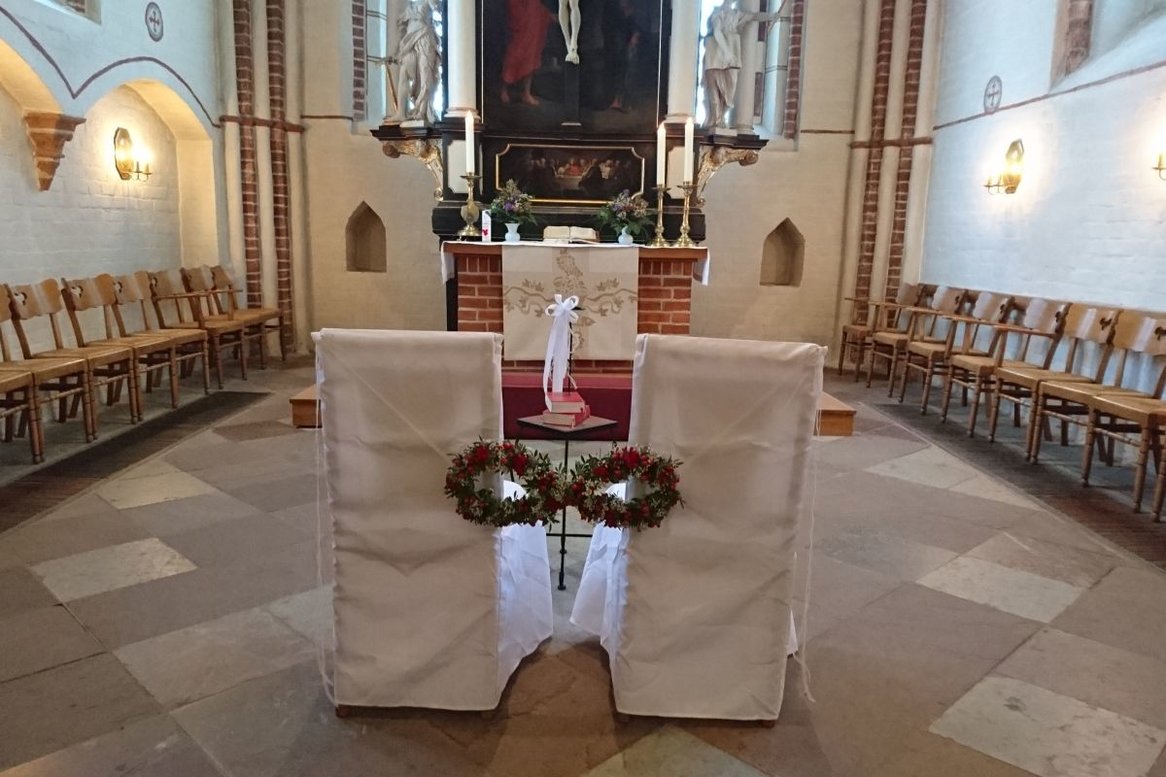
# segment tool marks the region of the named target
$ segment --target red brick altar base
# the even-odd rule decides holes
[[[640,248],[637,333],[690,334],[692,284],[698,261],[706,257],[705,249],[656,249]],[[444,249],[454,255],[456,264],[458,331],[503,332],[503,294],[500,244],[449,243]],[[632,361],[592,360],[572,360],[572,370],[578,373],[629,373]],[[543,362],[505,360],[504,369],[541,371]]]

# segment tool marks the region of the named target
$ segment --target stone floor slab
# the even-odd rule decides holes
[[[1156,570],[1118,567],[1082,596],[1052,623],[1058,629],[1141,654],[1166,663],[1166,590],[1166,575]]]
[[[32,569],[41,579],[46,587],[62,601],[70,601],[194,570],[197,566],[156,537],[89,551],[36,564]]]
[[[874,530],[852,529],[825,539],[817,544],[815,550],[842,561],[906,581],[913,581],[953,559],[957,554],[951,551],[906,540]]]
[[[921,585],[993,607],[1026,618],[1046,623],[1051,621],[1078,598],[1084,590],[1065,583],[978,559],[965,556],[956,559],[918,580]]]
[[[50,520],[38,520],[24,525],[4,536],[0,544],[18,556],[26,564],[33,565],[47,560],[69,556],[100,548],[148,538],[151,534],[119,513],[111,511],[102,513]]]
[[[57,604],[57,600],[43,584],[39,578],[23,566],[14,566],[0,569],[0,619],[7,618],[22,612],[51,606]]]
[[[1003,532],[968,552],[968,556],[1066,583],[1079,588],[1089,588],[1102,578],[1121,561],[1119,557],[1099,550],[1095,552],[1055,544],[1007,532]]]
[[[32,610],[28,610],[0,621],[0,682],[27,675],[94,655],[103,651],[101,644],[89,634],[62,605]]]
[[[666,726],[658,731],[644,737],[631,746],[586,773],[586,777],[765,777],[764,773],[690,734],[673,726]]]
[[[115,479],[104,484],[96,491],[97,495],[118,509],[124,509],[214,492],[214,488],[203,481],[183,472],[172,473],[133,478]]]
[[[931,726],[931,731],[1043,777],[1142,777],[1154,763],[1166,744],[1166,732],[1143,723],[1015,679],[991,676],[976,685]]]

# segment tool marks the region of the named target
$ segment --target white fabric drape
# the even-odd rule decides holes
[[[498,440],[501,433],[501,338],[495,334],[326,330],[316,335],[329,507],[334,528],[335,699],[338,704],[358,706],[402,706],[468,710],[493,709],[517,663],[551,633],[552,615],[549,567],[544,530],[541,526],[492,529],[464,522],[442,490],[451,455],[478,439]]]
[[[776,719],[781,708],[791,619],[795,548],[826,349],[815,345],[642,335],[637,339],[630,441],[682,460],[680,490],[687,505],[675,508],[661,527],[638,532],[599,528],[592,541],[571,620],[598,635],[609,654],[616,708],[626,714],[727,719]]]

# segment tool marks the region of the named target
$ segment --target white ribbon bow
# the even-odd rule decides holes
[[[573,295],[564,299],[561,294],[555,294],[553,303],[547,306],[545,310],[546,315],[552,319],[547,345],[542,382],[547,410],[551,407],[547,391],[547,379],[551,378],[553,392],[563,392],[567,374],[571,345],[570,324],[578,320],[578,315],[575,311],[579,303],[579,298]]]

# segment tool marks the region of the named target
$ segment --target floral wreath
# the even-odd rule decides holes
[[[679,480],[677,469],[680,463],[671,458],[658,455],[646,447],[614,448],[606,457],[587,456],[581,459],[571,471],[572,480],[567,488],[567,500],[577,508],[583,520],[592,523],[603,523],[610,527],[625,527],[639,529],[658,526],[673,507],[684,504],[677,487]],[[626,501],[607,493],[606,489],[610,484],[634,478],[652,489],[646,495]]]
[[[478,441],[454,456],[446,477],[444,493],[457,501],[456,512],[466,520],[478,524],[499,527],[517,524],[534,525],[541,520],[553,525],[556,513],[564,506],[560,476],[546,455],[529,449],[520,443]],[[508,472],[525,488],[526,496],[518,499],[501,499],[490,489],[475,489],[475,478],[486,472]]]

